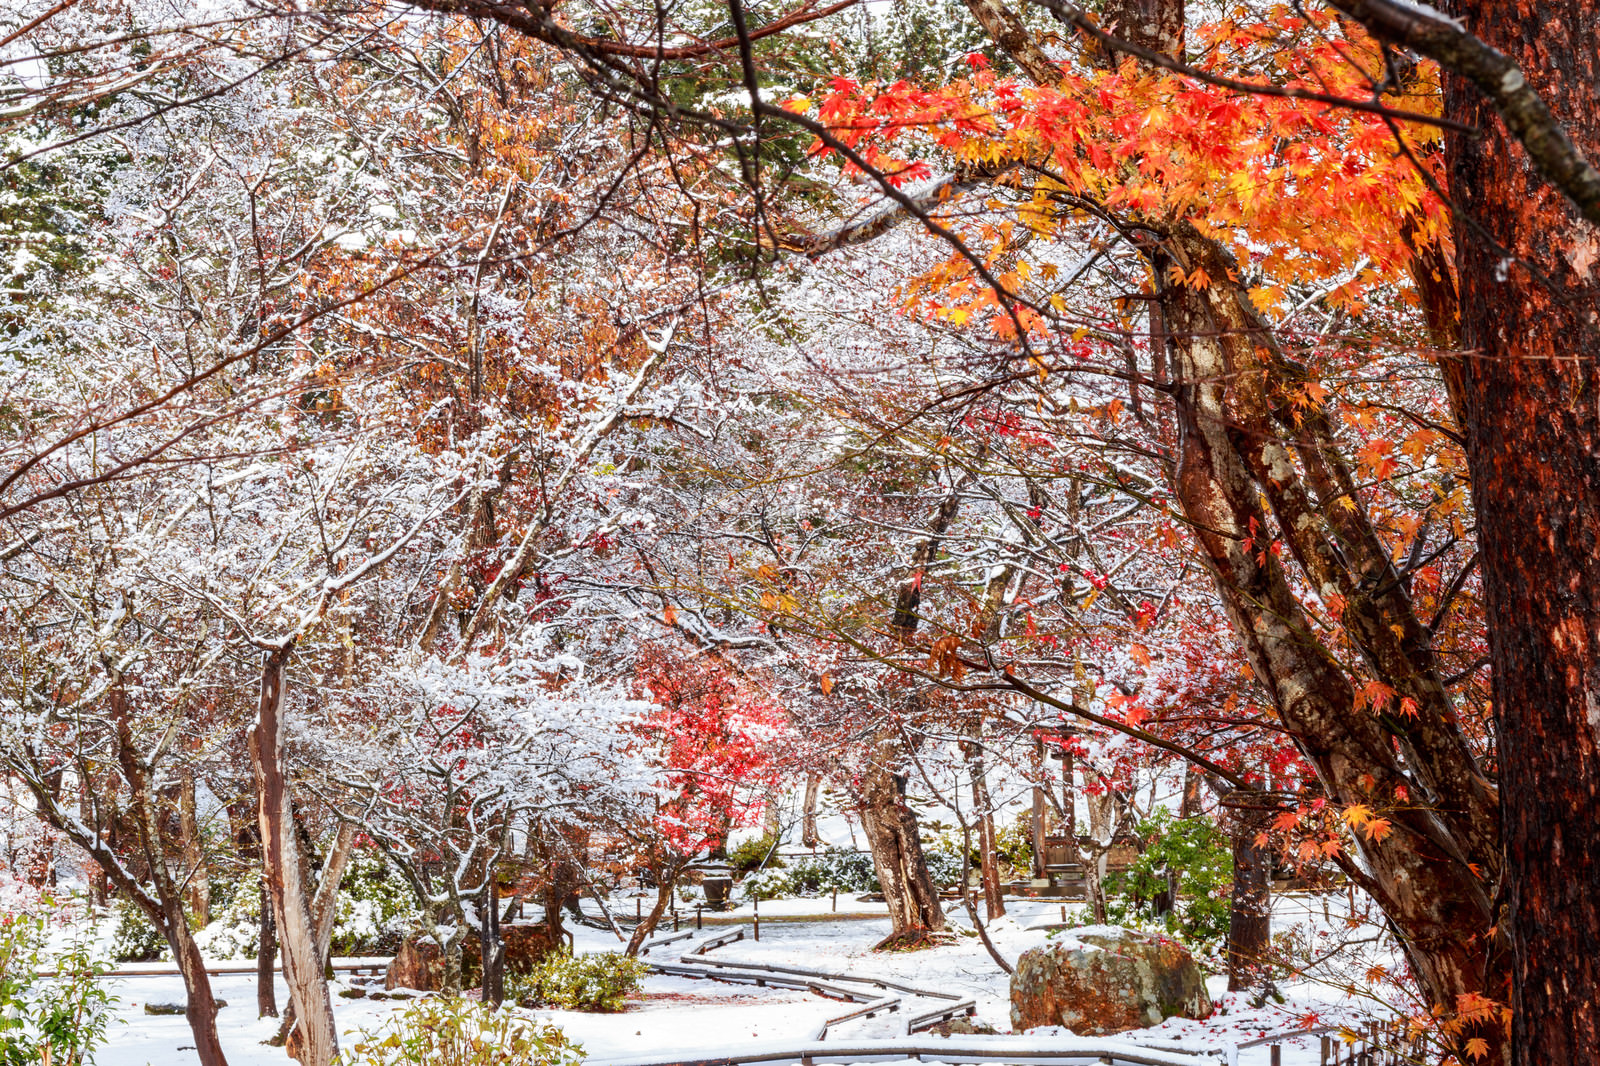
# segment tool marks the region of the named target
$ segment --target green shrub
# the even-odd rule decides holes
[[[508,1010],[492,1010],[470,1000],[431,998],[418,1001],[392,1016],[376,1031],[364,1031],[342,1052],[338,1066],[579,1066],[584,1058],[582,1047],[568,1040],[559,1027],[521,1017]]]
[[[380,856],[358,856],[351,859],[341,881],[331,942],[332,954],[350,956],[391,954],[398,949],[401,939],[415,924],[418,915],[413,892]]]
[[[784,864],[773,849],[776,842],[772,836],[764,836],[743,842],[727,852],[727,860],[737,877],[763,867],[764,862],[766,868],[782,868]],[[767,859],[771,852],[771,861]]]
[[[933,884],[941,889],[963,884],[969,863],[957,844],[946,841],[941,841],[936,844],[924,847],[924,856]]]
[[[231,885],[231,891],[221,898],[213,894],[210,923],[195,934],[196,941],[205,957],[216,960],[250,960],[257,956],[260,943],[260,874],[258,870],[253,876],[239,879]]]
[[[29,1066],[46,1061],[57,1066],[86,1066],[93,1063],[95,1050],[103,1043],[115,999],[96,978],[110,967],[92,956],[92,938],[86,934],[74,938],[61,953],[46,954],[45,922],[40,916],[0,913],[0,1065]],[[36,976],[40,968],[55,970],[56,976],[47,979]]]
[[[1010,867],[1013,872],[1031,872],[1033,856],[1031,812],[1023,811],[1010,826],[1001,826],[995,833],[995,847],[997,858]]]
[[[793,892],[790,878],[784,870],[765,869],[752,874],[745,878],[741,886],[742,893],[747,899],[770,900],[789,895]]]
[[[820,854],[794,859],[787,868],[792,891],[804,894],[824,894],[836,889],[842,892],[857,892],[878,891],[880,887],[871,855],[848,848],[830,847]]]
[[[522,1006],[545,1006],[578,1011],[612,1013],[621,1011],[629,994],[637,991],[649,966],[638,959],[614,952],[574,955],[564,950],[549,955],[524,977],[508,977],[508,993]]]
[[[1197,957],[1216,957],[1228,930],[1233,860],[1227,838],[1211,820],[1202,818],[1177,819],[1164,810],[1140,823],[1136,831],[1146,842],[1145,850],[1128,868],[1107,878],[1109,921],[1161,929],[1185,943]],[[1166,916],[1156,916],[1152,900],[1167,888],[1166,870],[1177,872],[1179,898]]]
[[[111,943],[111,957],[117,962],[149,962],[160,961],[167,956],[169,947],[165,938],[155,927],[141,909],[131,902],[120,900],[115,905],[116,924]]]

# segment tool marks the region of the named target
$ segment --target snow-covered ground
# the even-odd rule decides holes
[[[598,1063],[712,1052],[730,1053],[809,1040],[824,1020],[844,1012],[845,1006],[800,991],[725,984],[654,974],[646,978],[642,996],[620,1015],[599,1015],[560,1011],[528,1012],[559,1024]],[[978,1019],[1003,1033],[1010,1031],[1008,983],[975,936],[962,936],[948,946],[908,953],[872,953],[869,948],[889,931],[880,905],[841,899],[838,918],[829,911],[830,899],[763,902],[761,940],[744,939],[715,950],[716,959],[798,966],[840,973],[886,977],[975,999]],[[1312,1012],[1324,1023],[1357,1021],[1364,1006],[1313,985],[1285,987],[1290,1000],[1282,1006],[1250,1007],[1243,997],[1225,995],[1225,979],[1213,978],[1210,984],[1219,1011],[1205,1022],[1177,1019],[1123,1036],[1148,1046],[1220,1051],[1262,1035],[1293,1030]],[[189,1066],[197,1061],[187,1025],[181,1016],[146,1016],[145,1003],[181,1003],[181,984],[176,976],[126,978],[112,983],[121,1001],[108,1045],[98,1058],[101,1066]],[[216,993],[230,1004],[219,1015],[222,1039],[233,1066],[280,1066],[289,1061],[282,1050],[261,1043],[275,1031],[276,1020],[255,1018],[255,980],[249,975],[214,977]],[[1002,953],[1010,958],[1048,938],[1045,927],[1060,922],[1060,904],[1055,901],[1016,901],[991,933]],[[1275,911],[1277,924],[1341,925],[1341,896],[1311,899],[1279,898]],[[335,1007],[341,1032],[375,1028],[404,1001],[336,998]],[[831,1032],[829,1040],[899,1035],[904,1021],[891,1013]],[[1282,1040],[1286,1066],[1309,1066],[1319,1061],[1316,1035]],[[576,933],[579,951],[615,950],[618,942],[611,933],[582,927]],[[1264,1066],[1269,1060],[1266,1046],[1241,1052],[1239,1066]],[[683,945],[676,943],[651,955],[652,961],[675,961]],[[1064,1031],[1035,1030],[1038,1039],[1066,1038]],[[628,914],[632,901],[618,899],[615,909]],[[719,925],[696,940],[727,930]],[[735,916],[751,916],[748,903]],[[280,982],[279,1003],[288,998]]]

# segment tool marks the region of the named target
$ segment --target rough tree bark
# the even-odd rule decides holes
[[[270,892],[264,879],[259,887],[261,919],[257,960],[257,993],[258,1017],[278,1017],[280,1012],[277,1004],[275,978],[278,949],[275,920]]]
[[[303,879],[288,786],[283,767],[284,721],[282,702],[283,669],[293,645],[286,643],[264,654],[257,719],[250,735],[250,750],[255,771],[265,876],[282,945],[283,969],[297,1021],[288,1043],[290,1052],[305,1066],[330,1066],[338,1051],[332,1005]]]
[[[803,846],[814,849],[820,844],[817,825],[817,814],[821,777],[815,773],[807,774],[803,805],[801,841]]]
[[[196,801],[196,782],[192,767],[186,764],[180,771],[179,800],[180,837],[184,864],[188,874],[187,894],[189,911],[197,926],[202,927],[210,922],[209,902],[210,898],[209,866],[206,860],[198,824]]]
[[[346,865],[354,850],[356,831],[353,824],[341,821],[336,830],[309,906],[314,937],[320,969],[326,974],[330,956],[331,936],[336,919],[338,890]],[[283,1014],[278,1033],[268,1042],[273,1046],[285,1046],[293,1030],[296,1018],[295,1004],[292,1000]],[[263,935],[272,909],[264,880]],[[265,972],[270,983],[272,969],[270,961]],[[275,953],[277,937],[273,936],[273,948]],[[258,981],[261,972],[258,965]]]
[[[1247,991],[1260,987],[1264,979],[1264,964],[1270,948],[1270,881],[1272,854],[1270,846],[1257,843],[1258,836],[1270,826],[1270,812],[1249,796],[1234,795],[1227,799],[1230,806],[1228,821],[1233,863],[1233,876],[1226,950],[1229,991]]]
[[[858,809],[892,922],[892,932],[885,943],[917,938],[945,928],[944,914],[920,844],[917,819],[904,800],[905,778],[876,759],[863,774]],[[891,739],[879,745],[879,750],[892,757],[898,756],[898,745]]]
[[[69,816],[57,797],[50,794],[39,777],[29,773],[24,777],[44,820],[84,849],[118,889],[139,908],[167,940],[185,985],[186,1015],[201,1066],[227,1066],[216,1028],[217,1003],[211,989],[205,963],[190,931],[183,888],[173,878],[165,860],[169,840],[164,836],[161,806],[153,784],[154,768],[139,750],[133,733],[125,686],[120,671],[108,666],[111,684],[106,696],[117,765],[129,788],[129,813],[135,840],[148,871],[148,883],[140,883],[103,839],[88,830],[86,822]]]
[[[1357,839],[1365,863],[1357,872],[1396,926],[1429,1003],[1451,1013],[1464,996],[1503,996],[1505,970],[1485,935],[1495,924],[1491,897],[1500,875],[1499,796],[1461,734],[1425,625],[1364,509],[1327,417],[1317,404],[1296,412],[1290,398],[1306,375],[1280,352],[1269,325],[1252,305],[1231,255],[1179,219],[1150,219],[1137,244],[1147,259],[1171,372],[1178,435],[1173,487],[1253,670],[1332,801],[1347,805],[1405,793],[1423,799],[1393,811],[1394,831],[1385,840]],[[1257,538],[1273,537],[1274,525],[1290,560],[1317,589],[1345,599],[1340,621],[1369,673],[1386,683],[1417,712],[1413,715],[1374,714],[1358,699],[1354,683],[1333,653],[1318,640],[1275,553],[1254,548]],[[969,0],[969,8],[1004,47],[1004,21],[993,14],[999,0]],[[1187,274],[1199,266],[1215,281],[1208,289],[1170,283],[1173,266]],[[1493,1059],[1507,1059],[1507,1043],[1486,1032]],[[1520,660],[1526,674],[1543,668],[1532,656]],[[1579,537],[1568,560],[1589,558]],[[1591,670],[1597,638],[1592,627],[1587,646]],[[1162,0],[1181,21],[1182,0]],[[1524,468],[1540,452],[1523,444]],[[1025,53],[1014,57],[1039,81]],[[1585,484],[1571,469],[1569,485]]]
[[[996,849],[996,834],[993,813],[993,803],[988,785],[983,749],[983,733],[981,717],[969,723],[968,732],[971,739],[962,744],[970,782],[980,864],[980,878],[985,901],[986,919],[991,921],[1005,915],[1005,910]]]
[[[1445,113],[1489,132],[1483,137],[1452,136],[1447,143],[1461,301],[1462,357],[1454,368],[1459,384],[1458,421],[1466,446],[1479,533],[1502,792],[1505,930],[1510,935],[1513,1061],[1530,1066],[1600,1061],[1600,1014],[1593,1009],[1600,969],[1600,852],[1591,841],[1600,817],[1600,385],[1600,232],[1530,168],[1527,155],[1474,87],[1451,78]],[[1469,27],[1516,62],[1585,157],[1600,158],[1600,6],[1590,0],[1544,4],[1498,0],[1462,0],[1453,6]]]

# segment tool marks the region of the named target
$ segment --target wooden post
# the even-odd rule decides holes
[[[1319,1066],[1329,1066],[1330,1038],[1325,1034],[1320,1037],[1320,1047]]]
[[[703,929],[703,919],[702,917],[703,905],[697,903],[696,908],[696,927],[697,931]]]
[[[1032,873],[1035,880],[1045,877],[1044,830],[1045,800],[1044,790],[1048,787],[1048,771],[1045,759],[1043,741],[1035,739],[1034,765],[1040,778],[1033,786],[1030,831],[1032,847]]]
[[[760,936],[759,897],[753,897],[753,909],[754,913],[753,926],[754,932],[753,936],[755,941],[759,942]]]
[[[1270,1066],[1282,1066],[1282,1047],[1278,1044],[1273,1044],[1270,1048]]]
[[[838,890],[836,884],[832,889],[832,910],[837,913],[837,898]]]

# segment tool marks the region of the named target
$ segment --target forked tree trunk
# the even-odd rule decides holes
[[[1466,997],[1501,998],[1506,974],[1486,935],[1496,921],[1491,895],[1501,873],[1498,797],[1464,738],[1432,646],[1432,639],[1365,508],[1328,417],[1317,403],[1298,404],[1306,374],[1284,357],[1228,252],[1181,219],[1149,220],[1136,242],[1148,260],[1162,337],[1172,359],[1172,398],[1179,430],[1173,488],[1253,670],[1332,801],[1348,805],[1410,794],[1412,803],[1395,806],[1387,838],[1358,838],[1365,883],[1396,926],[1427,1001],[1448,1014]],[[1600,766],[1580,708],[1599,706],[1600,619],[1582,577],[1596,555],[1596,493],[1595,448],[1592,359],[1561,361],[1572,339],[1592,338],[1597,326],[1574,311],[1550,328],[1537,362],[1505,358],[1474,361],[1484,374],[1485,421],[1493,427],[1493,406],[1524,394],[1524,431],[1505,441],[1489,430],[1482,442],[1511,444],[1518,455],[1495,470],[1506,490],[1500,496],[1475,483],[1481,514],[1520,526],[1494,550],[1529,595],[1490,603],[1491,617],[1513,618],[1525,641],[1496,645],[1522,697],[1551,696],[1553,712],[1542,716],[1533,700],[1519,740],[1540,750],[1519,797],[1544,796],[1556,805],[1584,795],[1585,825],[1593,825],[1600,801]],[[1378,716],[1364,705],[1339,659],[1321,642],[1282,567],[1290,559],[1315,590],[1344,600],[1339,619],[1365,670],[1384,682],[1414,714]],[[1574,944],[1594,942],[1600,859],[1567,843],[1563,868],[1586,902],[1559,920]],[[967,0],[977,18],[1035,80],[1048,84],[1058,76],[1034,42],[1016,42],[1015,20],[1001,0]],[[1558,45],[1554,55],[1581,75],[1594,54],[1592,4],[1569,12],[1560,34],[1586,36],[1588,47]],[[1528,239],[1548,221],[1526,179],[1493,207],[1497,218],[1532,219]],[[1510,317],[1485,294],[1479,308],[1496,307],[1480,344],[1498,351],[1536,309],[1526,306]],[[1534,818],[1526,832],[1539,843],[1523,858],[1537,865],[1563,846],[1549,818]],[[1506,0],[1492,0],[1494,23],[1507,30],[1532,25]],[[1491,162],[1471,187],[1506,192],[1505,168]],[[1566,84],[1576,114],[1594,85],[1591,70]],[[1544,525],[1526,511],[1548,491],[1562,504]],[[1568,224],[1569,250],[1591,268],[1593,246]],[[1541,914],[1564,897],[1556,882],[1540,879]],[[1182,0],[1148,0],[1168,8],[1152,25],[1183,19]],[[1591,315],[1596,295],[1589,280],[1570,307]],[[1170,283],[1199,267],[1213,281],[1208,288]],[[1557,773],[1563,742],[1574,736],[1585,746]],[[1541,474],[1543,454],[1556,447],[1570,463]],[[1572,989],[1595,987],[1592,952],[1583,964],[1588,983],[1563,974]],[[1506,1060],[1509,1044],[1489,1030],[1490,1059]],[[1542,567],[1517,551],[1543,536]],[[1275,527],[1285,560],[1257,545]],[[1502,462],[1486,446],[1475,453],[1477,464]],[[1495,276],[1486,258],[1476,276]],[[1550,26],[1538,23],[1541,48]]]
[[[338,1051],[331,999],[305,890],[288,786],[283,767],[284,718],[282,704],[282,673],[292,645],[286,644],[264,655],[257,718],[249,743],[256,777],[265,877],[281,941],[284,973],[295,1015],[295,1027],[288,1044],[290,1052],[305,1066],[330,1066]]]
[[[136,748],[122,676],[114,671],[108,697],[110,715],[115,732],[117,761],[130,790],[130,809],[141,850],[153,859],[149,875],[156,891],[153,898],[129,877],[123,867],[114,861],[101,864],[161,932],[171,948],[185,986],[186,1002],[185,1015],[193,1036],[201,1066],[227,1066],[216,1028],[217,1006],[202,957],[190,931],[181,886],[174,883],[163,857],[167,854],[162,832],[164,822],[152,783],[152,767]],[[98,839],[78,839],[79,844],[93,850],[101,845]]]
[[[1482,136],[1451,135],[1447,143],[1456,225],[1464,352],[1458,366],[1460,409],[1478,525],[1498,740],[1504,848],[1505,922],[1512,959],[1512,1060],[1531,1066],[1600,1061],[1600,950],[1600,850],[1592,841],[1600,815],[1600,361],[1600,234],[1541,180],[1475,90],[1451,79],[1445,114],[1488,132]],[[1518,64],[1590,163],[1600,160],[1600,6],[1591,0],[1534,5],[1497,0],[1461,0],[1452,12]]]
[[[331,936],[337,917],[337,895],[343,872],[354,849],[355,831],[353,824],[340,822],[321,871],[309,908],[320,967],[326,976],[330,959]],[[284,1046],[293,1032],[297,1016],[292,999],[283,1015],[278,1032],[269,1043],[275,1046]],[[271,968],[266,971],[270,982]],[[266,907],[264,917],[272,908]]]
[[[917,818],[904,801],[903,778],[888,769],[874,765],[864,775],[858,809],[892,924],[891,938],[911,938],[945,929],[944,915],[920,845]],[[883,745],[881,751],[893,745]]]

